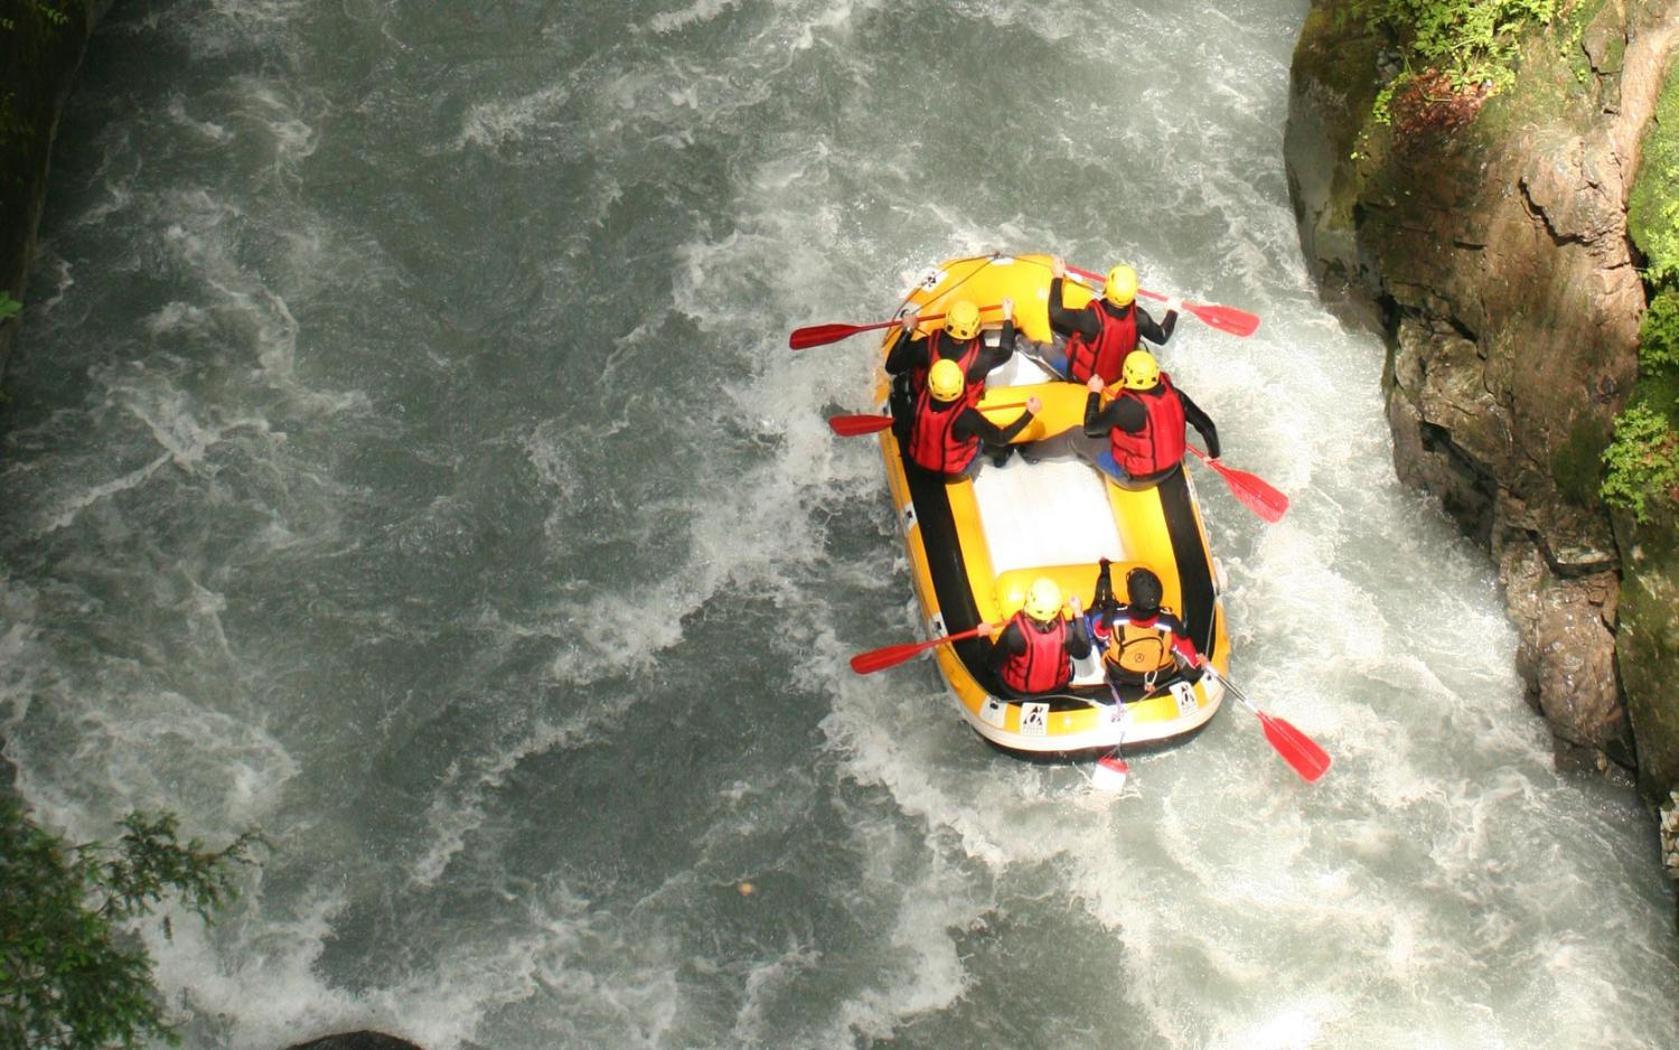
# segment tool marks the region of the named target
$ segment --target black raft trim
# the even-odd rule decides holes
[[[1210,563],[1206,554],[1184,470],[1178,469],[1157,486],[1179,579],[1183,609],[1179,616],[1200,653],[1206,655],[1210,653],[1214,635],[1216,599]]]

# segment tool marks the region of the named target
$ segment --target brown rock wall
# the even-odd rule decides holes
[[[1653,112],[1667,62],[1679,41],[1679,0],[1603,4],[1572,38],[1566,24],[1529,42],[1515,87],[1490,98],[1474,122],[1453,131],[1398,137],[1392,128],[1366,125],[1365,114],[1323,101],[1375,94],[1384,67],[1368,58],[1357,69],[1325,55],[1380,56],[1382,50],[1324,15],[1339,5],[1318,0],[1296,51],[1288,146],[1291,181],[1304,245],[1318,274],[1374,296],[1385,307],[1391,350],[1384,383],[1398,475],[1433,494],[1496,559],[1519,638],[1518,660],[1536,706],[1554,729],[1559,761],[1630,768],[1637,759],[1616,663],[1618,554],[1608,514],[1596,500],[1595,463],[1637,373],[1636,346],[1646,294],[1627,234],[1625,212],[1642,131]],[[1333,172],[1296,172],[1333,155]],[[1314,138],[1350,148],[1326,151]]]

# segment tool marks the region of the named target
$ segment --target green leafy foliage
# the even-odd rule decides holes
[[[61,27],[69,23],[69,11],[81,9],[81,0],[26,0],[22,10],[26,14],[33,14],[48,26]],[[0,17],[0,30],[12,31],[17,28],[17,16]]]
[[[209,852],[197,838],[180,844],[175,816],[131,813],[123,822],[119,841],[72,846],[32,822],[13,798],[0,792],[0,1046],[82,1050],[110,1047],[135,1048],[157,1039],[176,1043],[151,977],[151,958],[138,939],[125,933],[125,924],[148,915],[164,900],[177,897],[204,919],[235,896],[234,882],[238,866],[251,863],[251,850],[263,840],[249,831],[222,850]]]
[[[1672,500],[1679,485],[1679,434],[1674,433],[1669,412],[1640,400],[1625,409],[1616,420],[1613,440],[1602,455],[1605,471],[1600,493],[1609,504],[1631,511],[1640,523],[1647,521],[1649,504],[1655,500]]]
[[[1679,417],[1679,64],[1670,68],[1653,117],[1642,139],[1640,164],[1628,200],[1628,228],[1633,240],[1648,262],[1644,279],[1655,291],[1640,326],[1639,377],[1631,402],[1616,421],[1614,439],[1603,457],[1606,470],[1601,490],[1606,502],[1632,511],[1639,522],[1647,522],[1652,500],[1679,503],[1679,435],[1674,426]]]
[[[1557,15],[1558,0],[1352,0],[1345,9],[1345,17],[1358,21],[1370,30],[1385,33],[1399,45],[1408,71],[1438,70],[1458,89],[1489,82],[1494,89],[1508,86],[1514,79],[1513,65],[1518,49],[1518,33],[1527,26],[1549,24]]]
[[[1679,280],[1679,66],[1670,71],[1657,105],[1656,113],[1643,138],[1640,164],[1628,203],[1628,227],[1634,242],[1647,259],[1646,279],[1655,284]]]
[[[1679,366],[1679,291],[1670,288],[1659,292],[1651,302],[1641,324],[1639,356],[1640,368],[1647,373],[1667,371]]]
[[[22,308],[22,304],[11,298],[6,292],[0,292],[0,322],[3,322],[18,314]]]

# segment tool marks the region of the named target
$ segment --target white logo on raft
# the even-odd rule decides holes
[[[1040,737],[1047,735],[1047,716],[1049,707],[1048,703],[1040,703],[1034,702],[1021,704],[1020,731],[1021,735]]]
[[[1199,708],[1199,702],[1194,692],[1194,688],[1190,683],[1179,681],[1171,684],[1169,690],[1176,700],[1177,709],[1180,716],[1191,714]]]

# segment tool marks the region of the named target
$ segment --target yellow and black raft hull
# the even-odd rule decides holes
[[[1143,564],[1160,576],[1165,605],[1179,614],[1198,648],[1222,674],[1228,669],[1229,648],[1220,569],[1211,553],[1192,481],[1182,466],[1155,486],[1131,491],[1080,460],[1010,461],[1005,467],[982,466],[974,478],[948,481],[909,464],[899,439],[889,430],[882,432],[881,448],[917,596],[930,637],[962,632],[984,621],[1000,625],[1017,611],[1033,578],[1047,575],[1089,609],[1102,557],[1110,559],[1113,586],[1123,601],[1125,572]],[[990,641],[978,638],[936,647],[936,661],[965,719],[975,731],[1001,748],[1034,753],[1068,753],[1171,740],[1200,729],[1217,711],[1224,691],[1211,675],[1194,682],[1165,673],[1147,691],[1142,685],[1109,687],[1098,653],[1077,664],[1074,679],[1062,693],[1017,697],[987,668]],[[1052,341],[1047,315],[1049,255],[992,256],[949,260],[930,270],[900,308],[929,316],[964,298],[984,308],[1012,298],[1021,338],[1045,346]],[[1045,407],[1016,443],[1042,440],[1082,424],[1085,388],[1057,379],[1022,353],[990,376],[983,404],[1010,404],[1037,395]],[[890,379],[881,368],[875,394],[880,411],[889,412]],[[1091,294],[1070,280],[1065,290],[1070,306]],[[881,345],[882,363],[900,334],[894,326]],[[1013,421],[1015,410],[1000,410],[988,416],[1001,426]]]

